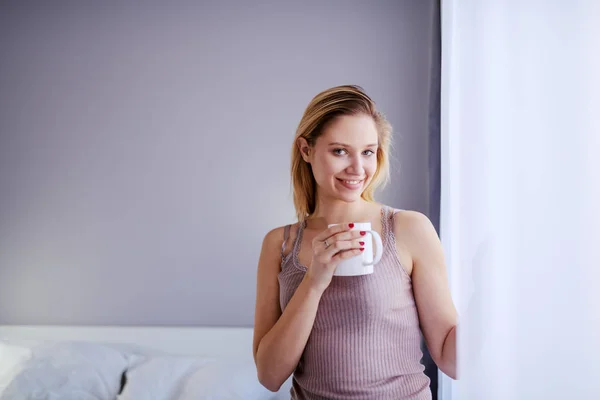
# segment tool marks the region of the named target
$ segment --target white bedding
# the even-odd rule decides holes
[[[22,370],[25,364],[32,356],[32,350],[26,347],[14,345],[11,346],[0,341],[0,397],[10,383]]]
[[[24,335],[0,327],[0,400],[71,400],[102,399],[113,400],[193,400],[212,399],[217,400],[242,399],[246,400],[289,399],[291,380],[285,383],[277,394],[270,392],[258,382],[251,352],[239,342],[229,347],[229,351],[218,351],[213,333],[207,334],[199,327],[197,344],[190,341],[189,355],[182,351],[172,352],[163,330],[160,335],[161,346],[153,347],[148,345],[155,332],[150,328],[143,345],[126,335],[128,340],[115,340],[113,336],[104,341],[99,336],[90,341],[82,340],[81,333],[59,337],[48,334],[53,340],[31,340],[44,334]],[[249,333],[238,333],[228,334],[245,340]],[[172,345],[181,350],[182,342]],[[177,331],[173,330],[173,340],[177,340]],[[236,346],[245,351],[231,351]],[[11,338],[6,338],[5,332],[10,332]],[[186,337],[191,333],[186,331]]]
[[[118,400],[156,399],[165,400],[194,400],[198,399],[231,400],[251,400],[276,399],[276,395],[260,385],[256,377],[256,370],[252,359],[235,358],[207,359],[196,357],[160,356],[149,357],[128,370],[126,383],[123,391]],[[289,399],[289,389],[287,393],[282,393],[283,397]]]
[[[8,366],[4,364],[4,360],[0,360],[0,364],[7,368],[17,369],[17,373],[0,384],[4,388],[0,396],[0,400],[22,400],[37,399],[52,400],[56,399],[79,400],[114,399],[120,388],[121,374],[127,368],[129,361],[129,355],[115,349],[95,343],[75,342],[56,343],[51,342],[40,344],[30,347],[30,357],[21,361],[18,365]],[[1,346],[8,349],[24,346],[14,345],[4,342]]]

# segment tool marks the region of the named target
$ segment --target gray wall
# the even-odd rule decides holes
[[[361,84],[376,100],[396,128],[392,181],[378,199],[396,207],[427,211],[427,121],[431,1],[356,1],[206,3],[169,2],[167,6],[118,2],[1,2],[0,7],[0,324],[224,325],[245,327],[253,323],[256,266],[262,238],[270,228],[294,221],[288,172],[290,147],[297,123],[312,95],[330,86],[348,83]]]

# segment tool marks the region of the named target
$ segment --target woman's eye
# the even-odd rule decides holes
[[[365,155],[369,156],[374,154],[375,153],[371,150],[366,150],[362,153]]]
[[[341,155],[346,154],[346,150],[344,149],[335,149],[334,148],[333,153],[337,155]]]

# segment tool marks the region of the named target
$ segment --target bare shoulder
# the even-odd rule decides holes
[[[394,217],[394,233],[397,239],[405,244],[406,248],[414,262],[436,255],[441,255],[442,251],[441,243],[437,232],[431,220],[424,214],[418,211],[406,210],[398,210]]]
[[[397,210],[394,216],[394,233],[399,242],[404,243],[408,251],[413,259],[418,256],[435,248],[439,247],[440,243],[437,231],[429,218],[424,214],[420,212],[411,210]]]
[[[284,239],[284,234],[285,226],[281,226],[272,229],[268,231],[264,237],[263,242],[263,246],[272,247],[277,247],[277,244],[280,248]]]
[[[396,210],[394,217],[394,226],[396,234],[405,234],[409,236],[418,237],[425,235],[437,234],[433,225],[429,218],[424,214],[420,212],[411,210]]]
[[[281,256],[282,248],[284,244],[285,232],[286,226],[290,226],[288,234],[288,239],[285,245],[284,253],[288,251],[288,247],[294,238],[295,234],[295,228],[297,224],[290,224],[274,228],[267,232],[265,236],[264,236],[262,248],[263,253],[273,254],[279,257]]]

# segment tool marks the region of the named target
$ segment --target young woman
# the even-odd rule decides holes
[[[450,295],[443,252],[436,231],[426,216],[414,211],[396,210],[374,201],[374,190],[388,179],[391,127],[366,93],[358,86],[341,86],[329,89],[317,95],[307,107],[297,130],[292,152],[291,175],[298,222],[269,232],[264,239],[258,267],[253,351],[259,380],[269,390],[276,391],[293,373],[292,399],[432,399],[428,378],[421,363],[420,336],[421,330],[433,359],[442,371],[452,377],[456,376],[456,334],[457,314]],[[365,239],[359,231],[351,230],[355,222],[370,222],[383,240],[384,255],[372,274],[357,276],[333,276],[339,261],[362,254]]]

